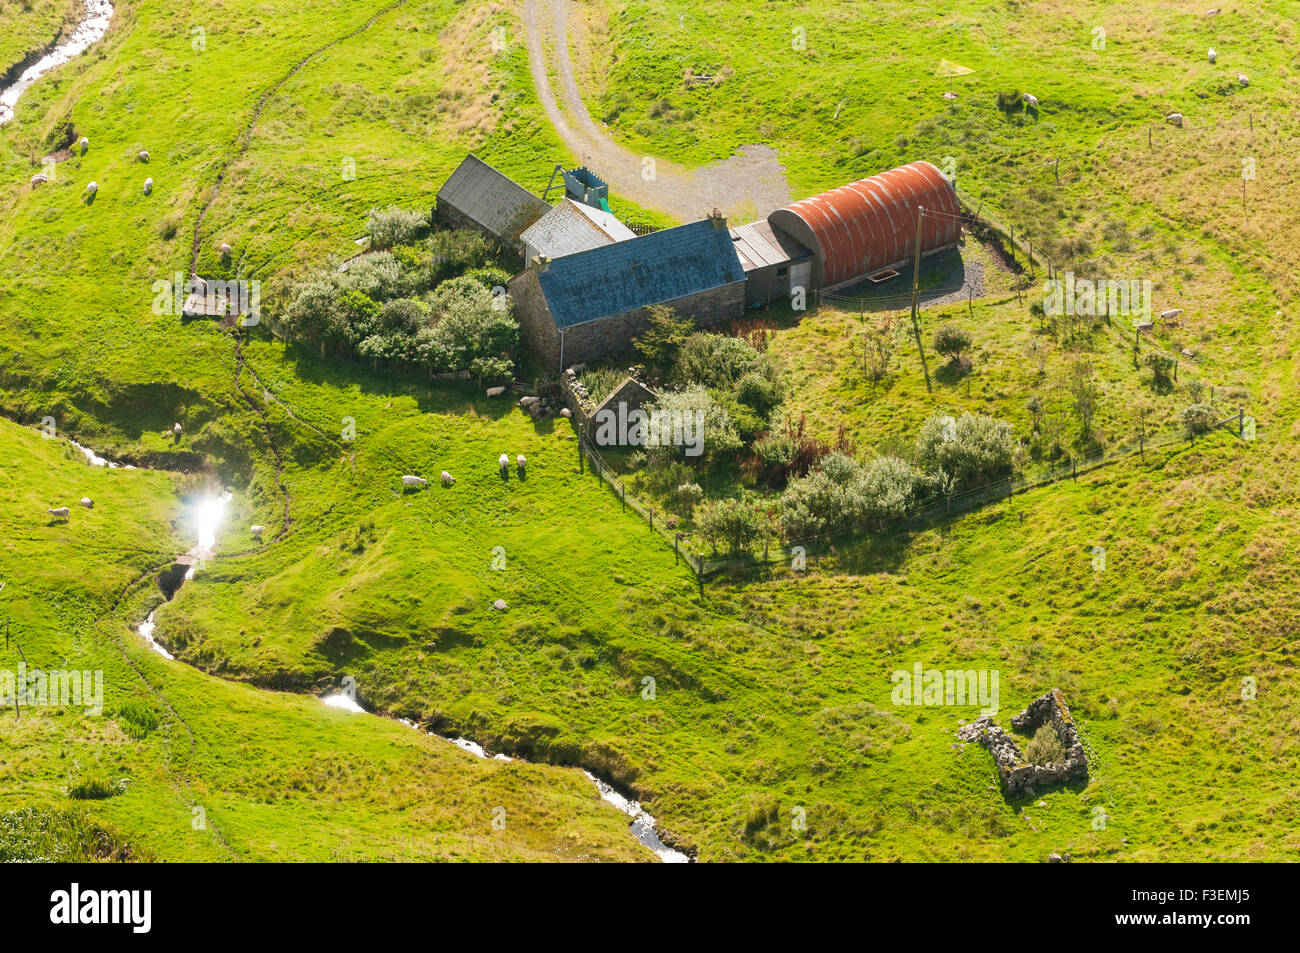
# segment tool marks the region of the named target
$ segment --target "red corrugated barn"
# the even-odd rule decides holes
[[[960,208],[954,187],[932,163],[917,161],[797,202],[768,216],[768,222],[813,252],[812,288],[832,289],[852,283],[880,271],[909,263],[914,255],[918,205],[937,213],[922,220],[922,255],[926,255],[954,246],[960,238]]]

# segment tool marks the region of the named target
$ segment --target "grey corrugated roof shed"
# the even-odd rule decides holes
[[[550,209],[548,204],[472,154],[466,157],[444,184],[437,194],[437,203],[447,203],[494,234],[515,242],[521,233]]]
[[[730,230],[736,248],[746,272],[799,260],[811,258],[811,252],[784,232],[771,226],[766,220],[735,227]]]
[[[588,250],[615,242],[635,238],[634,234],[608,213],[587,207],[566,198],[548,212],[521,234],[520,239],[539,253],[552,259]]]
[[[681,298],[724,285],[744,281],[744,272],[727,228],[707,219],[556,259],[537,277],[556,327],[561,329],[648,306]]]

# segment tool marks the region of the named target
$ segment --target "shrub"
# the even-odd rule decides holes
[[[1180,419],[1189,438],[1209,431],[1213,425],[1215,416],[1215,411],[1212,405],[1205,403],[1194,403],[1183,409],[1180,413]]]
[[[624,378],[624,374],[613,368],[588,368],[579,379],[582,384],[586,389],[589,398],[594,404],[598,404],[606,397],[614,391]]]
[[[410,244],[427,225],[427,219],[419,212],[408,211],[395,206],[391,206],[382,210],[371,210],[368,219],[368,229],[370,236],[370,248],[375,249],[390,249],[397,245]]]
[[[149,706],[143,702],[133,701],[125,704],[118,710],[116,717],[123,730],[133,738],[140,739],[158,727],[159,722],[156,712]]]
[[[695,448],[671,445],[647,446],[647,454],[653,466],[656,458],[663,460],[686,458],[688,449],[700,449],[700,454],[692,453],[691,457],[712,460],[741,448],[742,443],[734,423],[725,407],[703,386],[693,385],[663,394],[657,403],[645,409],[663,411],[668,418],[678,416],[692,428]],[[697,431],[695,422],[700,419],[702,414],[703,427]]]
[[[948,358],[951,364],[958,365],[964,365],[965,355],[972,345],[971,334],[953,322],[946,322],[937,326],[933,340],[933,346],[936,352]]]
[[[696,333],[687,338],[679,352],[673,368],[673,378],[684,383],[701,383],[731,391],[746,374],[757,372],[775,381],[776,376],[767,358],[743,339],[708,333]]]
[[[67,792],[69,797],[81,800],[106,799],[124,793],[126,789],[126,779],[111,780],[101,775],[87,775],[70,785]]]
[[[686,514],[690,514],[703,497],[703,490],[698,483],[691,482],[678,485],[675,492],[676,501]]]
[[[743,376],[738,383],[736,390],[737,398],[765,420],[769,418],[772,411],[782,400],[782,390],[777,382],[759,373],[751,371]]]
[[[696,520],[701,535],[716,551],[719,544],[724,544],[731,555],[738,555],[749,551],[755,543],[768,536],[770,523],[768,514],[757,504],[731,499],[708,503],[699,510]]]
[[[941,415],[932,416],[923,426],[917,440],[917,460],[926,471],[942,470],[953,478],[955,486],[960,489],[969,488],[1006,477],[1014,470],[1015,440],[1013,431],[1009,424],[983,415],[965,413],[956,421]]]
[[[1065,752],[1055,728],[1051,723],[1047,722],[1039,726],[1034,735],[1025,748],[1025,758],[1029,763],[1046,766],[1063,762],[1065,758]]]

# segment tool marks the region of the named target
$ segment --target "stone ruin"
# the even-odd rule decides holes
[[[978,742],[989,750],[993,757],[1006,792],[1011,797],[1030,796],[1037,789],[1086,779],[1088,772],[1087,760],[1073,720],[1059,690],[1054,688],[1029,704],[1025,710],[1010,720],[1014,729],[1031,733],[1050,720],[1065,752],[1064,760],[1050,765],[1028,764],[1014,737],[992,721],[990,716],[984,715],[959,729],[957,735],[960,740]]]

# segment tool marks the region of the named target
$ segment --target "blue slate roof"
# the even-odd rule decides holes
[[[690,295],[746,279],[729,231],[707,219],[555,259],[537,277],[556,327],[561,329]]]

